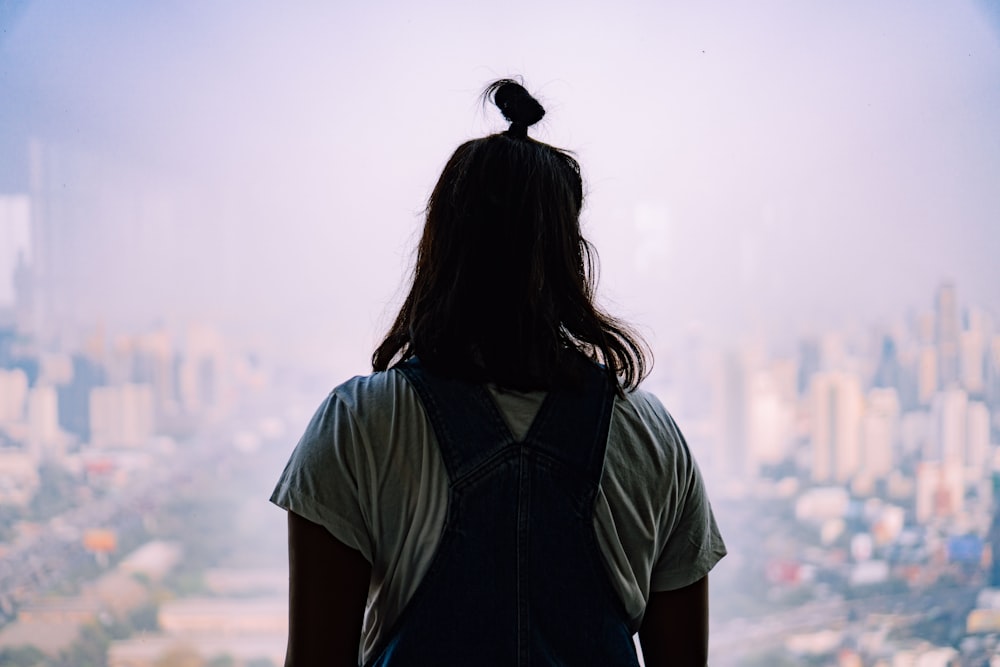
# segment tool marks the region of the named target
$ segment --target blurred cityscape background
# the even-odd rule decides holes
[[[427,196],[448,154],[462,141],[503,127],[475,98],[490,79],[522,72],[549,110],[536,138],[576,151],[588,186],[585,229],[602,256],[601,300],[611,311],[637,324],[656,353],[656,368],[647,383],[676,417],[704,473],[729,553],[712,574],[712,663],[716,666],[942,667],[1000,665],[1000,110],[1000,5],[991,1],[719,4],[711,9],[650,2],[481,9],[446,3],[304,3],[279,8],[260,2],[149,5],[0,0],[0,666],[259,667],[282,664],[287,620],[284,513],[266,503],[274,481],[316,406],[334,385],[368,369],[369,354],[398,306]]]

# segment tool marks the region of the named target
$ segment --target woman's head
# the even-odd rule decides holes
[[[373,368],[383,371],[395,361],[418,355],[425,366],[446,375],[493,382],[514,388],[546,388],[573,381],[580,353],[606,364],[610,373],[621,375],[626,386],[634,387],[646,372],[646,355],[642,343],[626,327],[594,307],[594,251],[580,233],[579,217],[584,197],[579,165],[569,153],[527,137],[527,129],[542,118],[545,110],[519,83],[502,79],[487,87],[483,99],[492,99],[511,124],[507,131],[461,144],[448,161],[430,197],[411,289],[392,328],[373,356]]]

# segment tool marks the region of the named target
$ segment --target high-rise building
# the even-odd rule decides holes
[[[913,410],[903,413],[899,422],[899,442],[901,455],[908,458],[924,458],[925,452],[929,451],[933,428],[930,413],[923,410]]]
[[[29,387],[27,375],[21,368],[9,369],[0,368],[0,426],[24,421]]]
[[[923,311],[914,315],[912,321],[912,332],[917,343],[924,344],[933,344],[935,341],[935,330],[936,326],[935,315],[933,312]]]
[[[30,261],[31,253],[30,232],[31,209],[29,196],[23,194],[16,195],[0,195],[0,309],[13,308],[16,304],[16,292],[14,282],[15,273],[19,264]]]
[[[118,196],[106,196],[106,165],[85,151],[31,139],[28,148],[29,193],[31,200],[31,231],[32,259],[30,264],[34,306],[34,325],[37,333],[44,337],[67,324],[75,323],[94,311],[93,299],[109,294],[104,285],[95,283],[96,277],[108,274],[112,258],[101,249],[108,238],[112,217],[101,205],[128,196],[128,188],[119,186]]]
[[[136,327],[146,324],[151,317],[161,315],[156,304],[173,303],[199,310],[221,302],[222,289],[241,290],[232,267],[233,246],[241,241],[231,224],[223,230],[209,213],[210,206],[199,187],[189,188],[77,144],[67,146],[32,140],[28,149],[32,253],[29,278],[40,334],[90,327],[94,311],[103,313],[110,321]],[[203,276],[220,274],[221,280],[205,280]],[[200,220],[212,220],[214,224],[196,224]]]
[[[177,362],[173,337],[167,329],[157,329],[136,337],[132,342],[131,357],[132,374],[130,380],[133,382],[152,385],[156,414],[161,417],[176,413],[178,409]]]
[[[918,400],[921,405],[928,405],[932,399],[939,386],[938,353],[936,347],[926,345],[921,348],[917,361],[917,392]]]
[[[57,394],[55,387],[44,385],[37,385],[29,390],[27,404],[28,440],[29,448],[38,458],[51,459],[59,459],[64,454],[65,436],[59,427]]]
[[[31,140],[28,147],[30,199],[32,203],[30,239],[32,258],[20,278],[30,295],[31,311],[28,317],[28,329],[35,333],[39,333],[44,329],[52,291],[49,273],[51,266],[57,262],[52,253],[53,234],[50,233],[48,222],[48,203],[52,180],[46,172],[46,148],[39,140]]]
[[[794,434],[795,404],[787,394],[788,386],[781,386],[790,382],[794,388],[794,369],[776,363],[752,373],[749,383],[747,401],[748,433],[747,444],[752,470],[761,464],[778,464],[788,457]]]
[[[16,329],[24,333],[37,332],[36,289],[32,269],[23,253],[18,256],[12,280],[14,292],[14,322]]]
[[[961,385],[971,395],[982,395],[985,390],[985,343],[984,334],[981,330],[972,329],[961,332],[960,341],[960,375]]]
[[[994,588],[1000,588],[1000,505],[995,505],[991,523],[988,533],[988,537],[993,555],[989,573],[989,585]],[[1000,474],[993,472],[992,485],[995,497],[1000,493]]]
[[[966,476],[969,481],[986,479],[991,473],[991,468],[988,464],[990,456],[990,411],[985,403],[978,401],[970,401],[967,408],[966,447]]]
[[[808,391],[813,374],[820,370],[820,350],[818,341],[814,339],[804,339],[799,342],[798,359],[798,371],[797,376],[798,384],[797,388],[800,395],[804,394]]]
[[[720,436],[717,441],[718,445],[712,457],[714,468],[727,477],[740,479],[744,477],[750,464],[748,453],[748,374],[744,355],[731,350],[719,360],[718,386],[716,391],[717,401],[717,416],[720,426]]]
[[[221,334],[213,327],[195,323],[187,329],[184,336],[183,357],[178,366],[177,388],[181,404],[188,413],[210,416],[222,416],[231,406],[233,395],[229,377],[228,349]],[[704,386],[706,411],[710,404],[710,384],[702,379]],[[707,375],[703,362],[701,378]]]
[[[959,321],[955,287],[952,283],[946,282],[939,286],[935,302],[935,343],[938,354],[938,383],[940,387],[946,388],[959,381]]]
[[[899,388],[901,381],[901,372],[896,343],[892,337],[887,335],[883,337],[878,363],[873,381],[874,386],[879,387],[886,387]]]
[[[1000,334],[993,334],[987,354],[986,373],[986,397],[990,404],[996,406],[1000,405]]]
[[[154,405],[152,388],[148,385],[127,384],[123,385],[95,387],[90,390],[90,420],[91,442],[96,447],[140,447],[146,444],[153,434],[154,422]]]
[[[883,478],[893,470],[897,460],[897,444],[899,435],[900,403],[896,390],[892,388],[877,387],[870,390],[867,398],[865,412],[862,422],[862,467],[865,473],[873,478]]]
[[[964,469],[967,464],[967,453],[968,397],[964,390],[954,387],[937,393],[932,402],[931,411],[933,428],[929,446],[923,457],[925,461],[938,461]]]
[[[70,381],[57,387],[60,425],[65,431],[73,434],[81,441],[87,442],[90,438],[90,423],[89,398],[91,389],[105,384],[107,379],[105,369],[88,356],[77,354],[71,358],[72,371]]]
[[[812,480],[819,482],[846,482],[859,471],[862,460],[860,443],[863,400],[860,380],[855,374],[842,371],[827,371],[814,375],[810,390],[811,396],[812,431],[811,435],[812,455]]]

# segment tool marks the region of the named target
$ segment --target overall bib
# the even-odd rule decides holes
[[[565,666],[638,667],[628,616],[611,585],[593,530],[593,512],[604,461],[614,393],[604,372],[594,364],[587,365],[584,381],[579,389],[549,391],[523,441],[516,441],[485,386],[434,376],[413,359],[398,366],[417,392],[435,432],[449,481],[447,518],[434,559],[413,596],[369,665],[373,667],[450,666],[475,667]]]

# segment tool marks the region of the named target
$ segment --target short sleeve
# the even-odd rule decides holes
[[[673,516],[662,516],[661,529],[667,537],[651,573],[650,592],[674,590],[690,585],[701,579],[726,555],[727,551],[712,511],[702,476],[679,429],[668,414],[669,426],[673,431],[677,455],[675,461],[676,469],[675,478],[681,488]]]
[[[361,552],[368,562],[372,562],[372,541],[360,500],[361,495],[360,486],[366,478],[364,472],[366,465],[364,434],[359,428],[348,406],[333,391],[318,408],[287,463],[270,498],[272,503],[324,527],[342,543]]]

